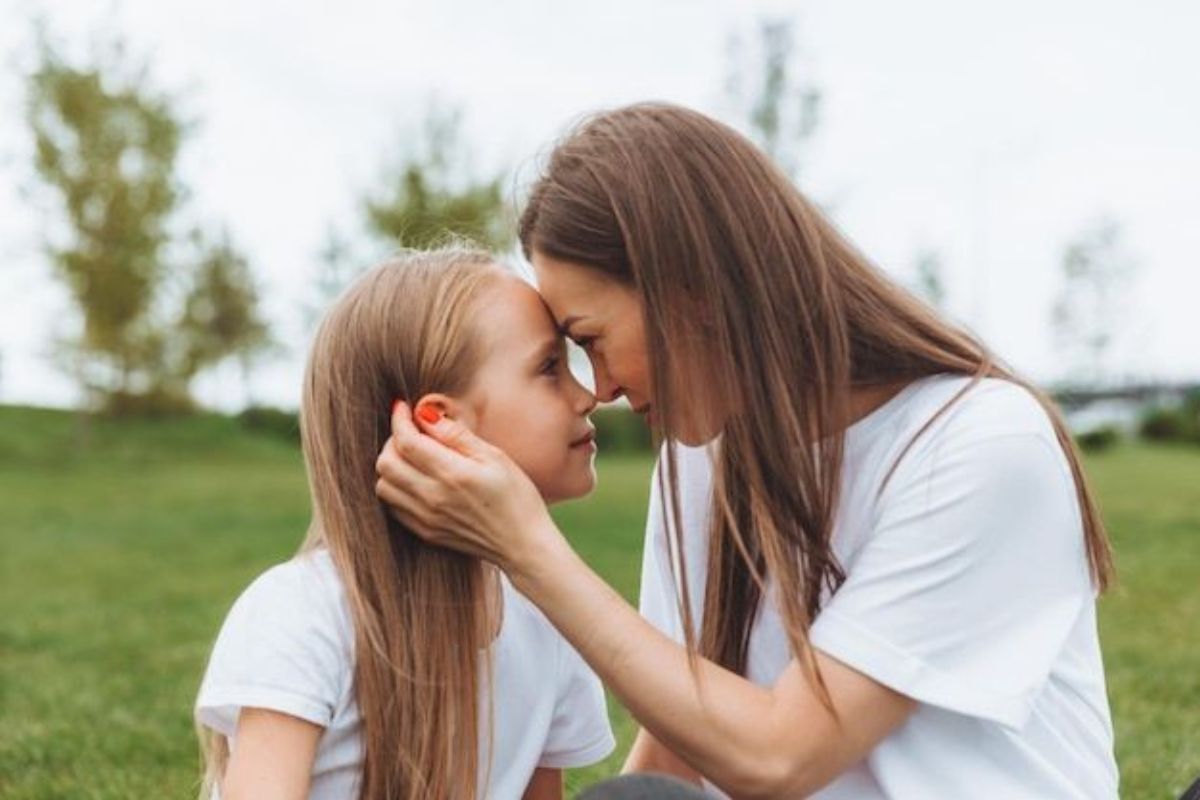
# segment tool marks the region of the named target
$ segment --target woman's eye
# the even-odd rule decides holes
[[[540,372],[545,375],[550,375],[552,376],[557,375],[559,363],[559,357],[552,357],[554,358],[547,359]]]

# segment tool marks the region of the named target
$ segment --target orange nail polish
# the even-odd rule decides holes
[[[425,405],[418,409],[417,413],[420,418],[429,424],[435,424],[441,420],[441,413],[436,407],[429,405]]]

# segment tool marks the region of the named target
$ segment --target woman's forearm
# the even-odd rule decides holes
[[[669,775],[699,786],[702,778],[699,773],[667,748],[642,727],[638,733],[622,768],[622,773],[650,772]]]
[[[791,768],[791,764],[777,764],[773,745],[780,741],[773,692],[699,657],[694,675],[685,649],[658,631],[586,565],[558,534],[541,539],[556,543],[506,567],[516,588],[540,607],[632,714],[656,739],[724,790],[749,796],[767,792],[765,786],[775,786],[777,772]],[[794,739],[798,732],[794,728],[786,739]]]

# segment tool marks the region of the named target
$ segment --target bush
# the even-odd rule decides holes
[[[290,442],[296,444],[300,444],[300,431],[297,413],[275,408],[263,406],[249,406],[236,417],[244,429]]]
[[[617,407],[598,408],[590,417],[596,428],[596,438],[598,447],[602,453],[649,452],[653,451],[653,442],[649,428],[642,419],[630,409]]]
[[[111,392],[101,398],[101,410],[104,415],[115,418],[137,418],[154,419],[173,418],[194,415],[197,410],[195,403],[186,393],[164,389],[153,389],[142,393],[117,391]]]
[[[1185,406],[1177,408],[1158,408],[1150,410],[1142,419],[1139,430],[1142,437],[1152,441],[1200,441],[1200,420],[1198,420],[1198,409]]]
[[[1085,451],[1094,453],[1109,450],[1121,440],[1121,432],[1117,427],[1109,425],[1100,427],[1076,436],[1076,440],[1080,448]]]

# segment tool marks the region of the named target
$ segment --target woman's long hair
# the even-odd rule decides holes
[[[490,662],[484,657],[497,623],[498,604],[479,560],[425,544],[388,514],[374,492],[376,458],[390,436],[390,409],[394,398],[412,403],[431,391],[457,395],[467,391],[481,360],[482,339],[470,322],[482,291],[497,274],[489,254],[460,247],[402,256],[376,267],[354,283],[327,314],[316,335],[305,374],[300,420],[314,516],[300,553],[326,546],[341,578],[354,628],[354,689],[361,720],[365,758],[359,795],[362,800],[473,799],[477,794],[481,678],[490,689]],[[206,736],[208,787],[222,776],[229,744],[210,731]]]
[[[757,148],[734,130],[699,113],[672,105],[640,104],[593,116],[567,135],[552,152],[521,216],[519,235],[524,250],[596,269],[635,288],[642,299],[658,438],[672,441],[680,429],[687,386],[706,385],[708,404],[727,412],[714,467],[713,514],[699,653],[744,674],[750,633],[769,576],[781,589],[778,602],[792,649],[829,702],[806,635],[826,591],[835,591],[845,577],[831,546],[843,459],[844,431],[851,390],[896,385],[943,372],[974,378],[938,415],[983,377],[1003,378],[1029,389],[1049,414],[1074,476],[1094,584],[1104,590],[1113,575],[1109,545],[1071,437],[1051,399],[998,363],[979,340],[943,319],[872,266]],[[665,493],[672,547],[682,553],[677,522],[680,518],[674,448],[665,448]],[[686,578],[681,580],[680,606],[689,652],[697,651]]]

